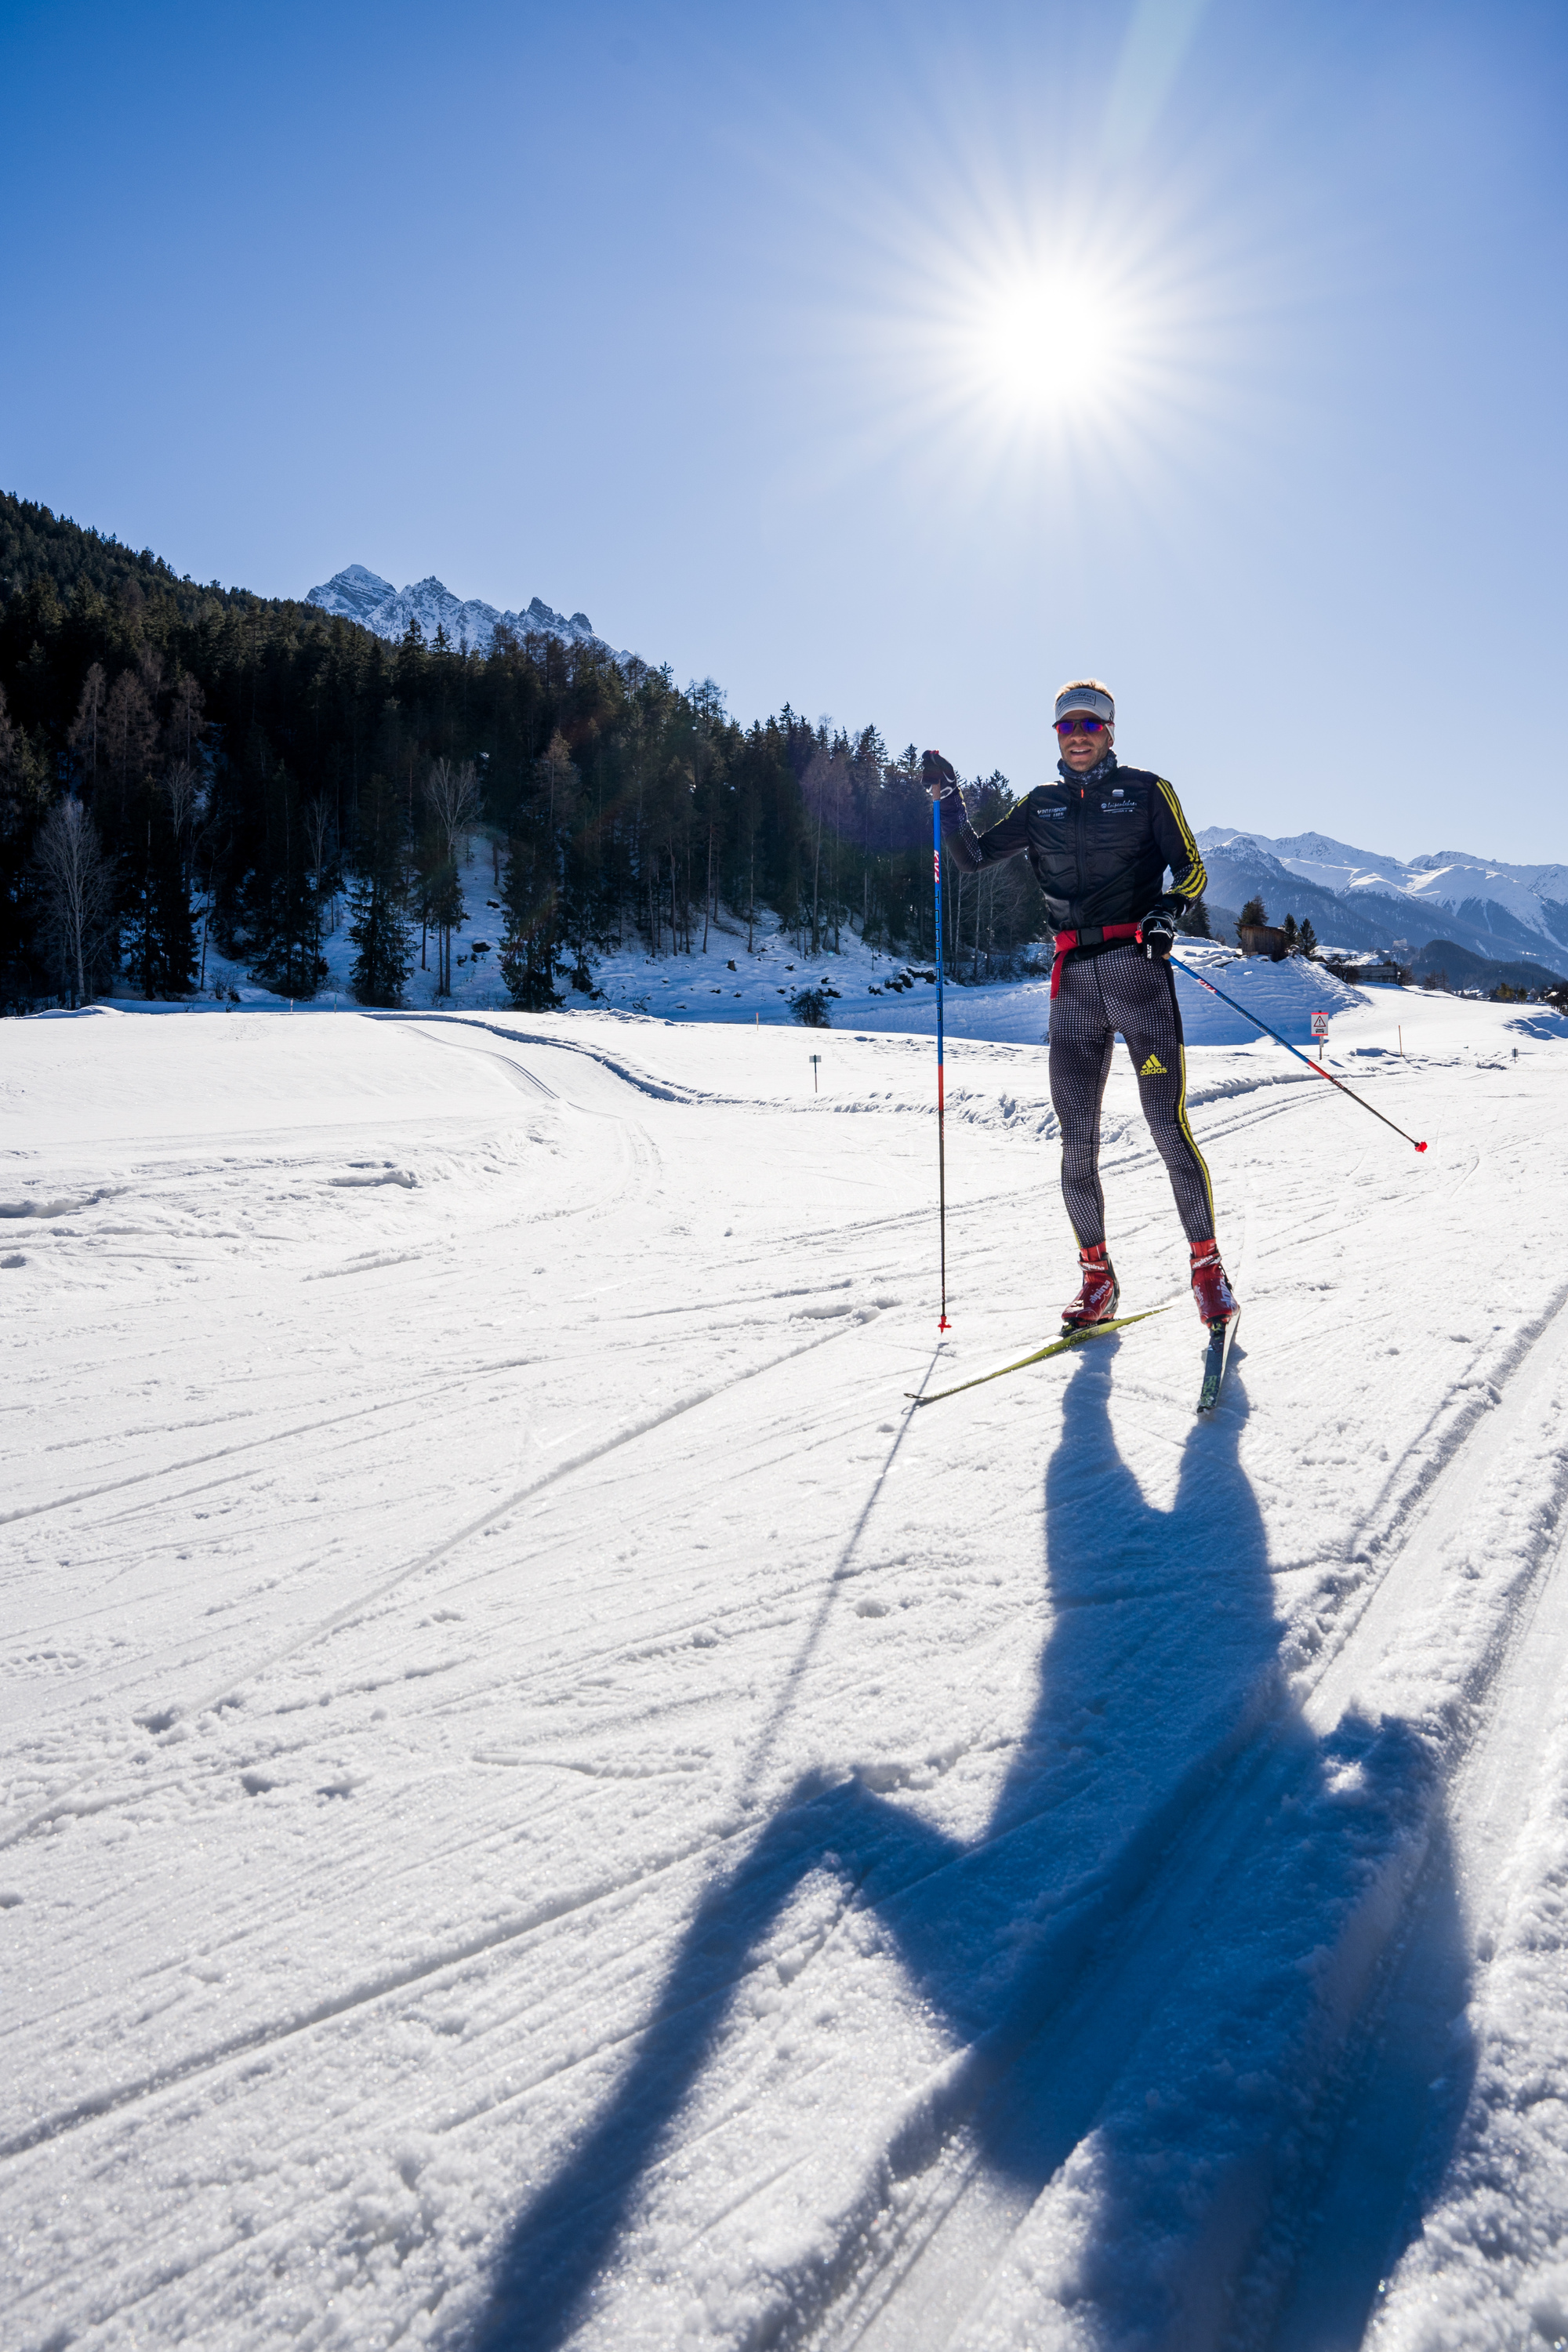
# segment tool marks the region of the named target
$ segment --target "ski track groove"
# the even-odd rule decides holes
[[[927,2180],[928,2229],[905,2224],[885,2255],[873,2242],[888,2213],[882,2178],[899,2137],[895,2131],[864,2186],[835,2254],[784,2287],[773,2344],[821,2352],[847,2352],[869,2334],[973,2188],[984,2182],[984,2161],[964,2141],[974,2114],[1047,2025],[1086,2009],[1079,2032],[1091,2038],[1096,2030],[1117,2045],[1094,2088],[1093,2111],[1102,2107],[1156,1998],[1182,1967],[1182,1918],[1161,1965],[1159,1914],[1192,1914],[1194,1891],[1235,1874],[1237,1857],[1260,1828],[1291,1762],[1278,1706],[1271,1722],[1248,1729],[1190,1768],[1170,1805],[1175,1816],[1155,1838],[1145,1822],[1131,1834],[1131,1872],[1109,1867],[1091,1917],[1068,1931],[1080,1957],[1068,1961],[1066,1979],[1006,2039],[1006,2049],[988,2052],[981,2041],[961,2049],[931,2077],[940,2086],[932,2115],[931,2082],[900,2103],[930,2152],[912,2168]],[[1416,1549],[1416,1538],[1437,1521],[1450,1485],[1480,1483],[1491,1455],[1506,1448],[1513,1433],[1506,1420],[1489,1430],[1492,1444],[1477,1461],[1473,1442],[1496,1398],[1496,1391],[1465,1423],[1398,1522],[1374,1588],[1342,1640],[1294,1679],[1307,1713],[1332,1678],[1344,1681],[1376,1595],[1384,1595]],[[1502,1629],[1473,1667],[1467,1696],[1472,1700],[1492,1684],[1503,1656],[1520,1654],[1519,1599],[1508,1602]],[[1558,1553],[1554,1508],[1568,1491],[1568,1462],[1556,1465],[1548,1522],[1525,1582],[1526,1595],[1544,1589]],[[1505,1381],[1530,1366],[1543,1337],[1555,1336],[1568,1292],[1566,1284],[1508,1352]],[[955,2341],[980,2320],[1004,2247],[1025,2217],[1018,2213],[984,2265],[987,2284],[941,2339],[921,2334],[921,2345]],[[1117,1969],[1104,1990],[1085,1986],[1086,1966],[1112,1927],[1137,1958]],[[1129,2021],[1122,1977],[1131,1971],[1151,1990]],[[1473,1730],[1447,1762],[1444,1781],[1452,1782],[1478,1745]],[[1341,2036],[1342,2050],[1363,2027],[1375,1991],[1363,1999]],[[1147,1934],[1128,1927],[1139,1912],[1153,1915]],[[1399,1916],[1409,1918],[1415,1890],[1407,1886]]]
[[[1342,2334],[1347,2301],[1373,2307],[1416,2190],[1438,2186],[1426,2142],[1442,2106],[1410,2116],[1408,2084],[1418,2080],[1432,2087],[1453,2068],[1452,2014],[1441,1996],[1453,1974],[1453,1956],[1441,1951],[1431,1911],[1436,1895],[1430,1864],[1414,1889],[1371,2000],[1349,2037],[1337,2094],[1316,2120],[1325,2145],[1312,2207],[1292,2227],[1275,2231],[1287,2243],[1261,2247],[1254,2270],[1284,2270],[1284,2284],[1265,2278],[1278,2306],[1266,2334],[1273,2352],[1308,2352]],[[1530,1777],[1542,1695],[1568,1667],[1568,1560],[1560,1519],[1568,1487],[1568,1457],[1556,1464],[1550,1501],[1551,1527],[1531,1575],[1500,1631],[1492,1672],[1485,1678],[1483,1718],[1452,1768],[1448,1825],[1460,1855],[1468,1927],[1500,1891],[1510,1837],[1498,1814],[1517,1818],[1519,1789]]]
[[[246,1685],[362,1617],[407,1582],[550,1487],[689,1412],[728,1396],[736,1389],[874,1321],[880,1310],[867,1306],[846,1316],[826,1331],[716,1387],[698,1391],[647,1416],[615,1437],[555,1465],[395,1570],[369,1590],[247,1668],[226,1677],[220,1686],[178,1710],[182,1718],[208,1712],[229,1701]],[[0,1852],[18,1842],[64,1810],[78,1790],[96,1780],[102,1768],[94,1766],[41,1807],[9,1827],[0,1826]]]

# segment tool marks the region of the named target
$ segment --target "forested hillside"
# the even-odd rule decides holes
[[[912,747],[893,757],[873,726],[853,732],[783,711],[746,729],[729,719],[712,681],[679,690],[667,671],[544,635],[502,633],[483,657],[411,634],[397,645],[306,604],[199,584],[38,506],[0,495],[0,1003],[100,989],[117,970],[147,996],[181,996],[200,981],[204,927],[267,986],[304,998],[319,984],[322,931],[346,892],[362,1000],[397,1003],[407,973],[413,924],[434,929],[447,956],[460,908],[456,866],[465,835],[489,828],[506,912],[501,965],[517,1003],[538,1006],[590,983],[595,951],[641,937],[654,952],[685,952],[722,906],[743,924],[781,918],[812,957],[832,950],[847,926],[908,952],[931,952],[929,814]],[[1039,894],[1016,865],[949,891],[947,952],[965,976],[999,970],[1040,930]],[[969,791],[971,813],[988,823],[1008,804],[999,773]]]

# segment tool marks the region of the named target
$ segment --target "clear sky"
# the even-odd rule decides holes
[[[1564,447],[1568,12],[1504,0],[1113,0],[554,5],[99,5],[0,0],[0,484],[159,552],[192,575],[297,594],[350,562],[515,607],[537,593],[686,678],[713,676],[742,719],[783,705],[945,749],[966,773],[1001,767],[1019,788],[1049,771],[1054,688],[1087,669],[1114,687],[1121,755],[1173,778],[1194,822],[1323,832],[1401,855],[1456,846],[1514,860],[1568,858]]]

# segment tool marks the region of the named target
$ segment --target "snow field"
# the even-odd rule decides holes
[[[1563,2309],[1561,2040],[1568,1600],[1558,1558],[1568,1286],[1557,1284],[1554,1113],[1568,1070],[1561,1022],[1375,991],[1337,1015],[1330,1060],[1431,1149],[1422,1160],[1269,1044],[1194,1049],[1190,1096],[1246,1317],[1220,1415],[1193,1422],[1199,1359],[1180,1234],[1123,1057],[1108,1094],[1105,1168],[1123,1301],[1173,1310],[1095,1349],[914,1414],[905,1398],[1037,1345],[1073,1279],[1041,1054],[1005,1041],[950,1046],[950,1340],[936,1348],[931,1047],[919,1040],[577,1016],[95,1015],[0,1029],[0,1276],[16,1371],[5,1407],[1,2169],[10,2345],[1006,2345],[1519,2343]]]
[[[680,1024],[795,1027],[790,1000],[804,988],[823,989],[832,1029],[921,1036],[935,1034],[934,966],[868,946],[850,928],[815,961],[803,953],[772,914],[751,929],[732,909],[722,908],[718,920],[695,934],[692,953],[649,955],[640,943],[590,954],[597,998],[606,1010]],[[416,959],[405,987],[406,1003],[421,1012],[508,1013],[510,1002],[498,969],[502,917],[487,841],[469,837],[459,870],[465,912],[453,950],[453,995],[437,997],[435,968]],[[1235,999],[1298,1045],[1310,1041],[1311,1012],[1343,1013],[1361,1001],[1360,995],[1321,967],[1243,960],[1232,950],[1184,940],[1178,943],[1178,963],[1208,974]],[[952,1037],[1037,1046],[1048,1027],[1048,979],[968,984],[971,959],[964,954],[944,989],[945,1026]],[[1247,1044],[1257,1034],[1243,1017],[1179,974],[1178,986],[1187,1034],[1194,1045]],[[350,977],[354,958],[345,899],[337,929],[322,942],[330,974],[311,1009],[341,1010],[352,1005]],[[232,988],[247,1009],[281,1011],[289,1002],[256,984],[209,941],[205,964],[206,989]],[[566,987],[567,1006],[584,1011],[588,1001]]]

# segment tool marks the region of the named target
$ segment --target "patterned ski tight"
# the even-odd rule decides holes
[[[1174,981],[1169,962],[1146,959],[1135,942],[1093,953],[1070,953],[1060,967],[1058,991],[1051,1004],[1048,1064],[1051,1096],[1062,1134],[1062,1194],[1079,1247],[1105,1242],[1104,1199],[1099,1171],[1100,1108],[1119,1030],[1127,1043],[1139,1080],[1142,1107],[1168,1172],[1179,1213],[1189,1242],[1208,1239],[1215,1232],[1212,1189],[1207,1169],[1187,1124],[1184,1048]]]

